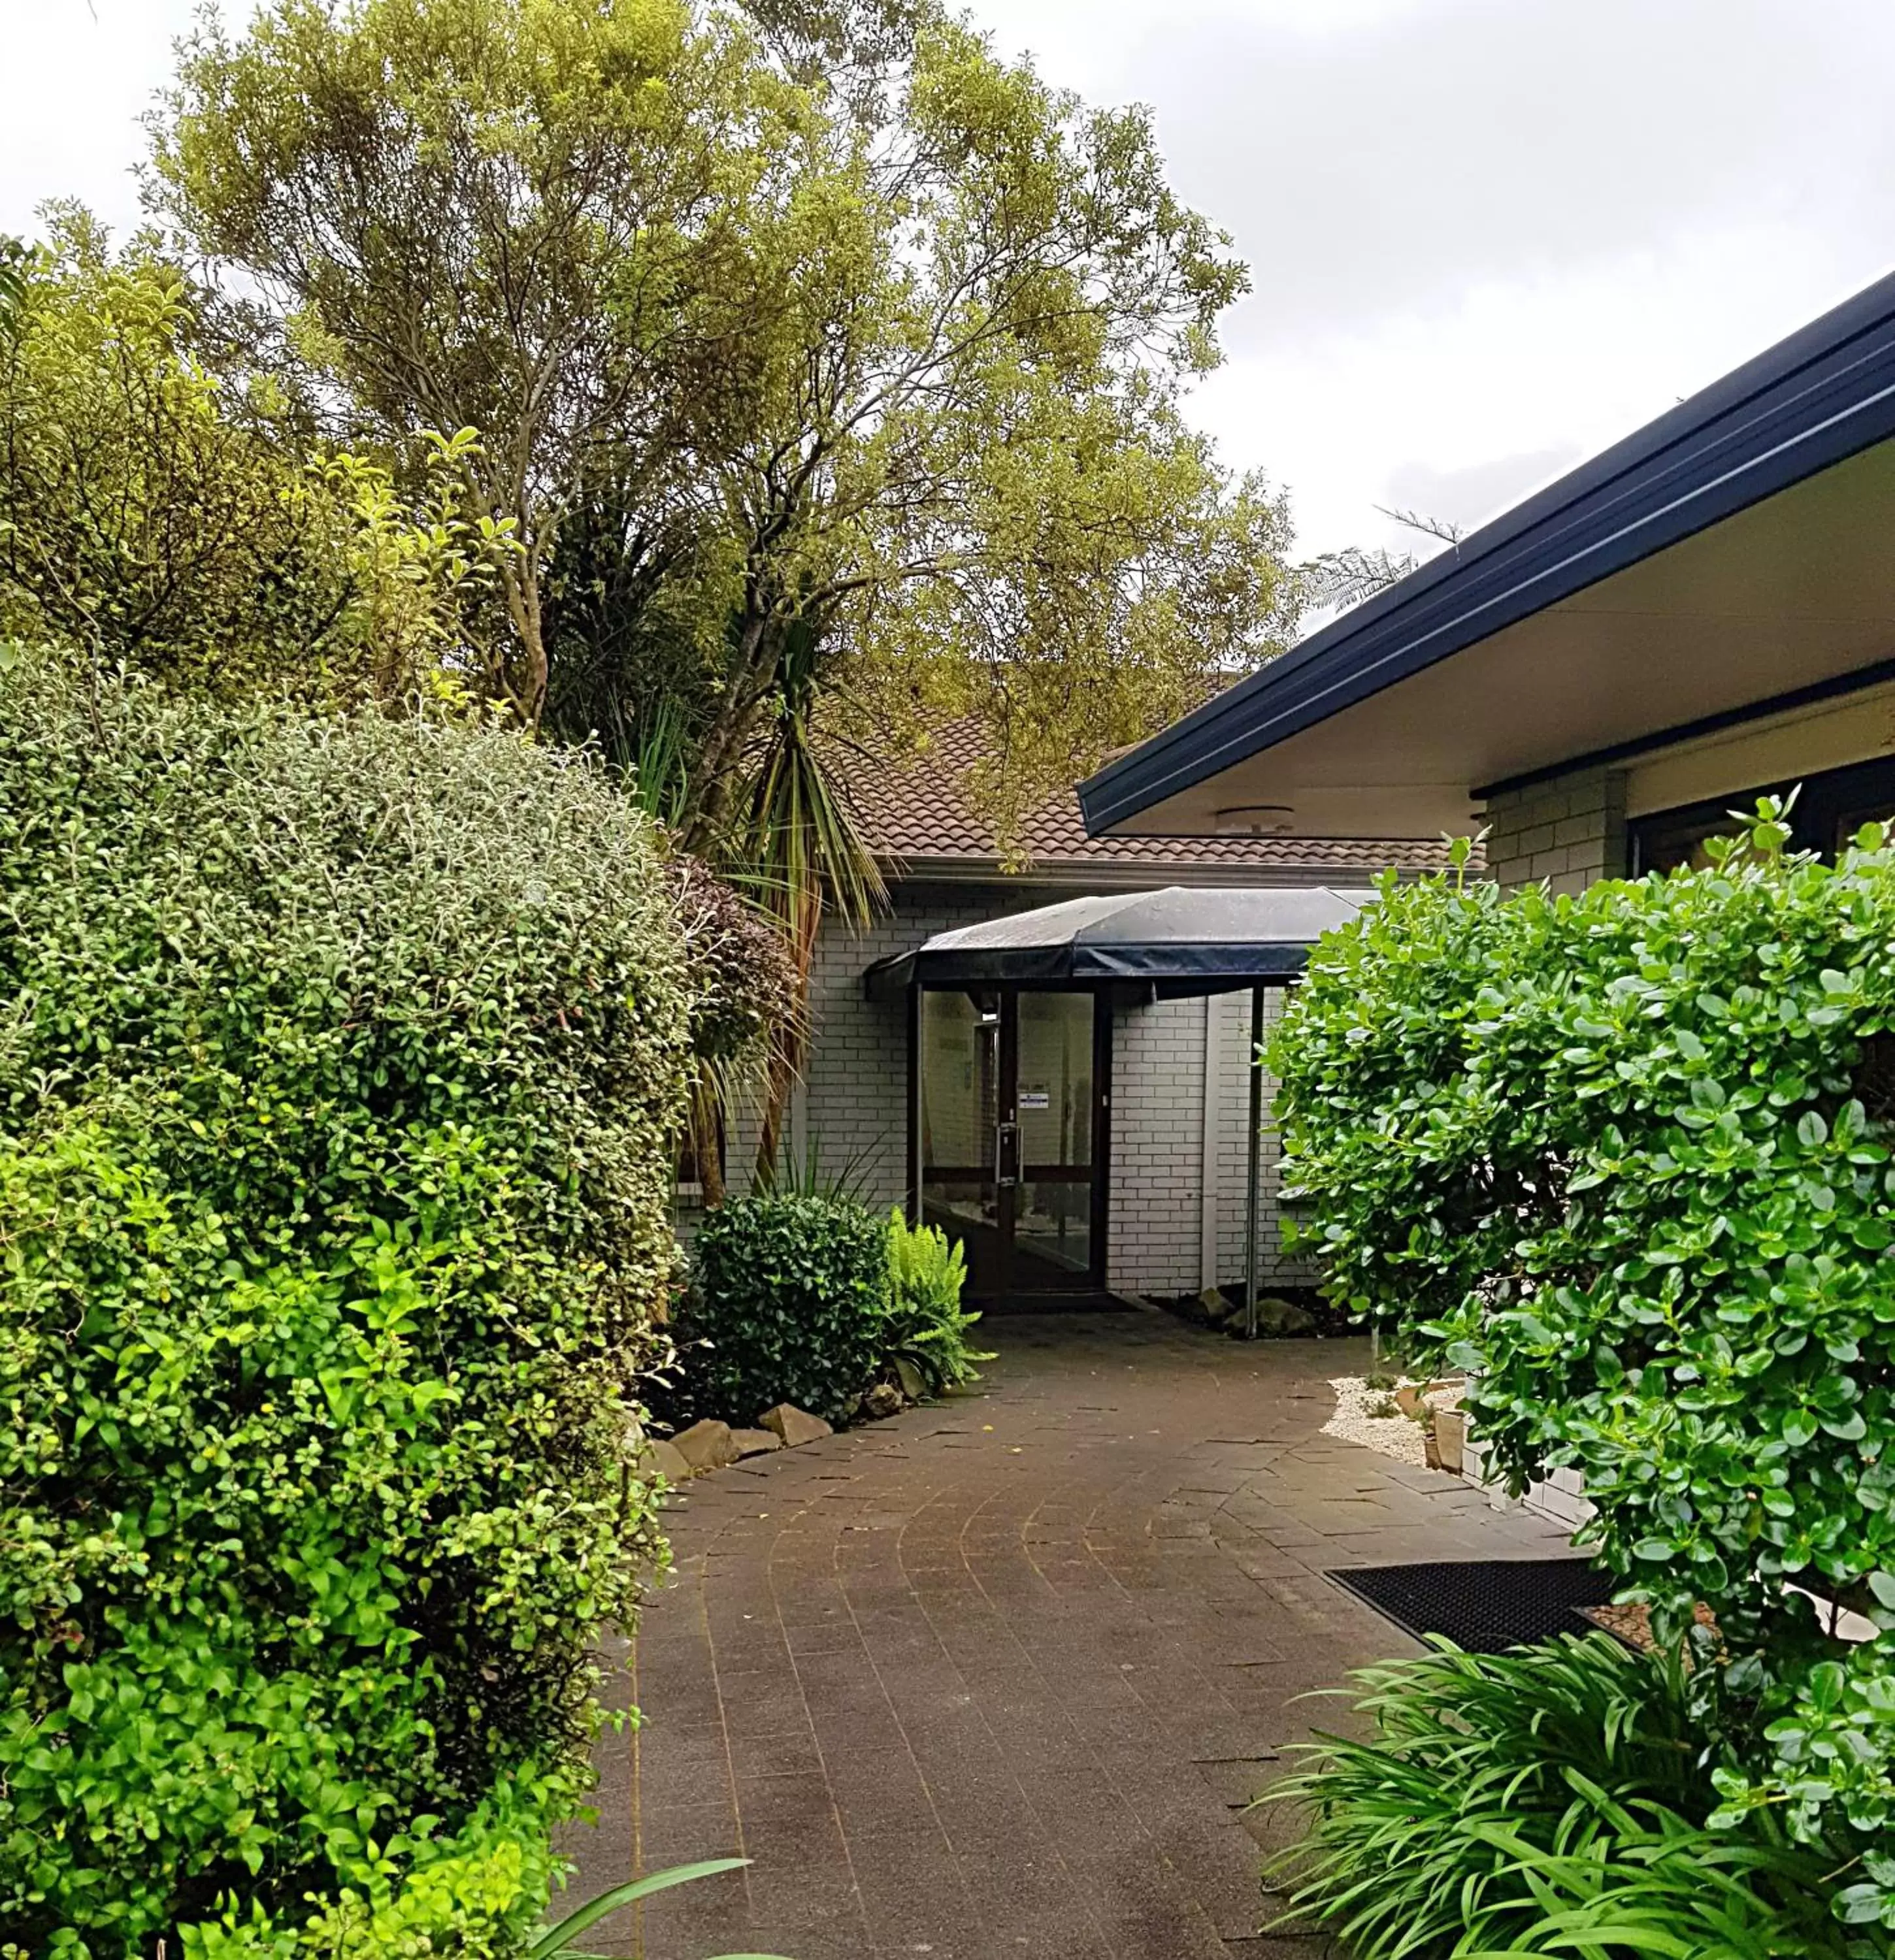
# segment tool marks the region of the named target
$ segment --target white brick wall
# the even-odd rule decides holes
[[[1107,1273],[1114,1287],[1127,1291],[1175,1294],[1196,1292],[1199,1286],[1203,1129],[1204,1010],[1200,1001],[1184,999],[1130,1008],[1117,1014],[1113,1029],[1112,1164]]]
[[[1202,1286],[1205,1144],[1204,1071],[1206,1052],[1206,1002],[1186,998],[1122,1011],[1114,1029],[1114,1149],[1109,1258],[1114,1286],[1159,1295],[1195,1293]],[[1213,997],[1209,1004],[1212,1093],[1210,1154],[1216,1282],[1235,1286],[1244,1279],[1250,998],[1245,991]],[[1314,1269],[1283,1254],[1279,1219],[1280,1149],[1269,1112],[1273,1085],[1265,1078],[1258,1271],[1263,1287],[1315,1283]],[[1282,990],[1272,988],[1266,994],[1266,1030],[1282,1011]]]
[[[1627,868],[1625,779],[1622,772],[1593,768],[1492,798],[1487,808],[1486,859],[1490,873],[1503,887],[1514,887],[1544,879],[1555,892],[1576,892],[1600,878],[1623,876]]]
[[[1216,1169],[1218,1281],[1221,1285],[1239,1285],[1244,1279],[1250,1000],[1247,992],[1217,997],[1212,1004],[1217,1017],[1218,1077],[1220,1104]],[[1259,1249],[1259,1283],[1266,1290],[1277,1287],[1315,1284],[1320,1276],[1312,1262],[1287,1255],[1282,1249],[1279,1201],[1282,1175],[1280,1141],[1271,1114],[1276,1083],[1266,1072],[1263,1079]],[[1266,1040],[1287,1001],[1285,989],[1272,988],[1264,994]]]

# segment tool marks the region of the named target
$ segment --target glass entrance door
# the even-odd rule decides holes
[[[924,991],[919,998],[919,1116],[922,1216],[962,1242],[970,1271],[970,1292],[990,1302],[1026,1293],[1092,1291],[1104,1286],[1105,1099],[1103,1089],[1104,1022],[1091,994],[1001,988],[968,992]]]

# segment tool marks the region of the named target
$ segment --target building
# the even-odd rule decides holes
[[[878,996],[865,982],[869,970],[944,931],[1072,899],[1172,887],[1363,887],[1385,866],[1413,870],[1440,861],[1441,845],[1223,834],[1190,838],[1090,838],[1070,788],[1047,799],[1024,826],[1028,867],[1010,872],[960,790],[979,739],[970,725],[956,725],[913,765],[855,761],[848,772],[852,803],[890,887],[890,908],[865,931],[826,921],[812,974],[811,1049],[789,1112],[789,1152],[849,1176],[877,1204],[918,1206],[967,1246],[976,1297],[988,1304],[1081,1300],[1114,1292],[1175,1297],[1243,1279],[1250,1005],[1244,991],[1179,999],[1129,983],[1066,989],[1028,985]],[[1282,1252],[1273,1149],[1265,1138],[1261,1280],[1272,1288],[1308,1283],[1314,1274]],[[995,1178],[1007,1151],[1018,1152],[1018,1179]],[[1016,1115],[1015,1134],[999,1134],[1007,1102]]]
[[[1864,823],[1895,813],[1895,277],[1871,288],[1544,490],[1090,779],[1079,791],[1090,832],[1100,839],[1183,842],[1241,812],[1267,809],[1285,835],[1419,838],[1485,826],[1487,865],[1504,886],[1543,881],[1556,891],[1687,863],[1762,794],[1796,790],[1795,837],[1802,847],[1832,854]],[[1588,1512],[1575,1472],[1559,1470],[1528,1500],[1569,1523]]]
[[[1266,810],[1284,835],[1422,839],[1486,826],[1488,864],[1503,884],[1546,880],[1558,889],[1681,862],[1760,793],[1800,784],[1799,840],[1825,851],[1869,817],[1895,809],[1895,277],[1881,281],[1537,495],[1090,778],[1079,794],[1094,837],[1175,840],[1214,830],[1234,811]]]

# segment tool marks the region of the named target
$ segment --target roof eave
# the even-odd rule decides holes
[[[1895,275],[1879,282],[1573,472],[1088,779],[1078,790],[1088,832],[1105,835],[1167,799],[1528,616],[1895,434]]]

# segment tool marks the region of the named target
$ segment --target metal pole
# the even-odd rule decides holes
[[[1258,1233],[1260,1192],[1260,1134],[1263,1116],[1263,1081],[1258,1052],[1263,1040],[1264,1019],[1264,990],[1260,983],[1252,988],[1250,1049],[1244,1286],[1244,1327],[1246,1338],[1255,1338],[1257,1331]]]

